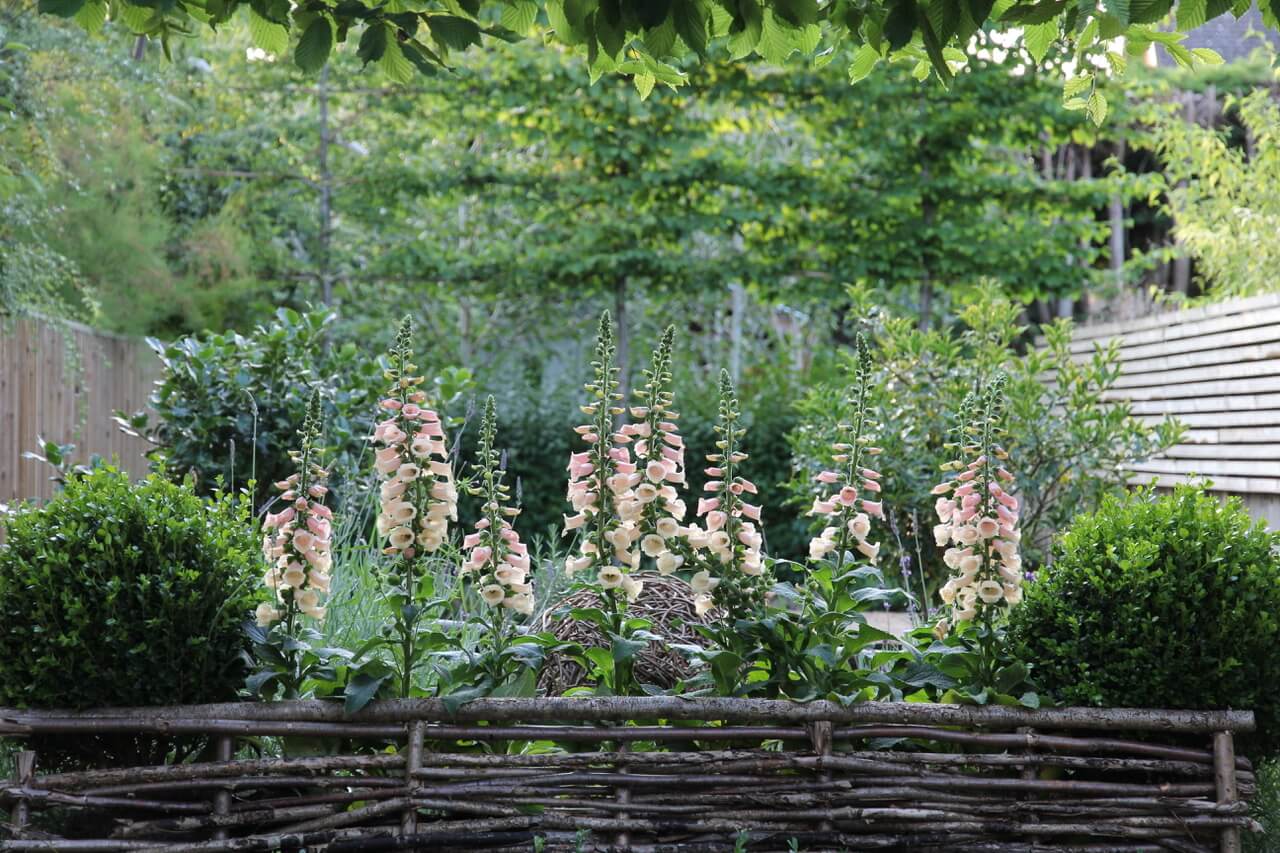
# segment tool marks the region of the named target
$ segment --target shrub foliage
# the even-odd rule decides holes
[[[259,563],[258,546],[248,512],[230,495],[218,495],[208,503],[196,495],[190,482],[175,484],[155,475],[133,485],[127,475],[109,467],[69,478],[63,491],[45,506],[21,508],[7,525],[6,541],[0,551],[0,701],[5,706],[73,708],[209,702],[234,698],[245,677],[239,654],[245,645],[242,623],[255,602]]]
[[[1079,516],[1057,546],[1057,560],[1027,587],[1024,605],[1012,611],[1009,636],[1015,655],[1032,664],[1039,683],[1064,704],[1210,709],[1230,707],[1256,711],[1261,740],[1274,744],[1280,731],[1280,659],[1275,653],[1280,636],[1280,561],[1274,552],[1280,537],[1251,520],[1237,498],[1223,503],[1189,486],[1180,486],[1170,496],[1141,491],[1126,498],[1107,497],[1096,512]]]

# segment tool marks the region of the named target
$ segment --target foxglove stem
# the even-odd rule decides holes
[[[676,423],[680,415],[674,408],[671,366],[675,329],[668,326],[654,351],[651,366],[644,371],[646,382],[633,392],[637,402],[629,413],[640,420],[621,426],[617,437],[619,446],[634,454],[634,472],[628,477],[627,488],[615,492],[615,503],[624,527],[639,544],[642,555],[651,559],[660,575],[671,575],[691,558],[691,551],[681,525],[688,509],[678,490],[686,483],[684,464],[685,447]]]
[[[880,448],[870,446],[869,434],[874,425],[870,416],[868,400],[872,378],[870,355],[864,338],[860,334],[856,340],[853,379],[847,401],[849,419],[838,425],[838,439],[832,446],[832,460],[838,470],[824,470],[815,477],[819,483],[834,486],[831,495],[817,497],[809,514],[827,517],[832,523],[809,543],[810,559],[821,559],[831,552],[835,553],[833,577],[839,577],[849,550],[855,548],[874,565],[878,557],[880,544],[866,541],[871,529],[870,517],[885,518],[880,497],[880,472],[864,466],[866,460],[879,455]]]
[[[480,500],[482,515],[463,543],[468,557],[459,570],[462,578],[477,589],[487,608],[494,649],[500,649],[504,646],[506,623],[504,609],[526,616],[533,614],[534,601],[529,581],[530,559],[527,549],[511,523],[521,510],[511,504],[510,490],[504,481],[501,454],[496,447],[497,416],[495,399],[490,395],[486,401],[480,428],[480,443],[467,486],[468,492]]]
[[[297,465],[297,471],[285,480],[274,484],[286,506],[280,512],[267,515],[262,525],[270,532],[264,536],[263,551],[269,567],[263,581],[274,592],[283,609],[264,602],[256,612],[258,623],[262,628],[282,619],[289,633],[293,634],[296,616],[302,614],[322,621],[325,615],[325,608],[320,601],[320,595],[330,589],[332,512],[322,504],[328,488],[324,483],[328,473],[316,463],[317,445],[321,430],[321,405],[318,391],[313,393],[300,433],[300,449],[289,453]]]
[[[691,545],[700,549],[699,564],[702,568],[691,581],[695,594],[695,609],[701,615],[716,606],[724,606],[732,616],[745,615],[757,610],[764,604],[767,585],[761,549],[763,538],[755,523],[760,519],[760,506],[746,501],[743,495],[758,493],[756,485],[738,473],[739,465],[748,458],[739,446],[747,431],[740,424],[740,411],[732,381],[726,370],[720,374],[720,399],[716,435],[716,452],[707,455],[709,466],[705,472],[710,478],[704,488],[711,496],[700,499],[697,514],[704,519],[704,529],[691,525],[686,535]]]
[[[330,590],[332,522],[332,512],[322,503],[327,491],[327,472],[316,463],[322,416],[320,398],[317,390],[311,397],[304,423],[299,431],[300,449],[289,454],[297,466],[297,471],[284,480],[274,484],[286,506],[280,511],[266,516],[262,525],[268,532],[264,535],[263,550],[268,566],[264,579],[265,585],[274,592],[277,604],[262,602],[255,613],[258,626],[265,628],[282,621],[284,634],[295,639],[299,631],[298,617],[304,615],[321,622],[327,613],[320,596]],[[279,650],[286,663],[288,677],[282,680],[287,698],[296,697],[300,678],[297,644],[286,644]]]
[[[980,627],[980,668],[983,679],[991,676],[994,652],[989,641],[995,625],[1005,609],[1022,601],[1022,565],[1019,551],[1019,502],[1013,493],[1015,478],[1007,467],[1008,452],[999,444],[1004,406],[1004,375],[997,375],[980,393],[969,395],[963,406],[954,444],[957,456],[942,467],[954,476],[932,490],[938,497],[935,508],[940,522],[933,530],[938,547],[947,547],[943,561],[956,572],[939,591],[947,609],[933,631],[941,638],[957,625],[977,619]]]
[[[387,480],[380,485],[380,510],[376,528],[386,542],[383,553],[395,560],[392,570],[406,603],[393,607],[394,630],[398,633],[402,662],[401,697],[408,697],[412,687],[421,580],[418,564],[423,555],[437,551],[448,537],[448,522],[457,520],[457,491],[450,465],[443,423],[436,411],[428,407],[423,376],[416,375],[417,366],[412,362],[412,320],[407,316],[402,320],[383,375],[391,384],[379,406],[389,415],[377,424],[371,439],[382,447],[375,454],[375,467]]]
[[[634,466],[626,449],[614,447],[613,418],[623,413],[618,385],[618,372],[612,320],[607,310],[601,315],[592,365],[594,374],[593,381],[585,386],[590,396],[588,404],[581,407],[590,420],[575,430],[588,445],[587,450],[572,454],[568,465],[569,475],[568,497],[576,513],[565,518],[565,532],[585,527],[578,555],[566,558],[566,573],[571,576],[582,572],[593,573],[614,632],[621,633],[625,620],[625,602],[617,593],[621,589],[629,598],[639,594],[638,582],[627,577],[627,571],[639,567],[640,553],[632,550],[634,527],[621,521],[612,493],[630,488]]]

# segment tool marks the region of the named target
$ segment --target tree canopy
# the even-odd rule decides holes
[[[1058,0],[584,0],[303,0],[37,0],[41,11],[76,19],[88,32],[99,30],[108,18],[121,21],[138,35],[159,38],[168,53],[171,41],[218,29],[243,11],[258,48],[276,56],[290,55],[302,70],[319,71],[339,44],[354,42],[357,56],[395,81],[406,82],[417,72],[431,74],[451,66],[451,55],[474,46],[535,36],[584,53],[593,79],[609,73],[626,76],[645,97],[659,84],[677,88],[686,82],[689,68],[703,60],[761,60],[779,65],[798,52],[824,67],[838,58],[853,82],[866,76],[884,60],[909,61],[946,83],[972,60],[993,48],[980,34],[996,34],[1004,48],[1021,42],[1038,64],[1056,43],[1073,54],[1076,72],[1066,83],[1067,102],[1102,122],[1107,105],[1096,78],[1108,72],[1122,72],[1128,59],[1158,44],[1181,66],[1219,60],[1211,50],[1185,48],[1182,33],[1223,14],[1244,15],[1253,0],[1181,0],[1177,5],[1175,31],[1159,26],[1173,11],[1174,0],[1104,0],[1095,3]],[[1280,0],[1258,0],[1265,25],[1280,30]]]

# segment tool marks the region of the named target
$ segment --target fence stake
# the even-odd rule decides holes
[[[616,844],[619,850],[625,851],[630,849],[630,837],[628,831],[622,830],[616,837]],[[620,785],[616,789],[616,799],[619,804],[627,804],[631,801],[630,788]],[[617,752],[622,753],[630,752],[630,743],[625,741],[619,743]],[[631,815],[627,812],[619,812],[617,816],[618,820],[627,820]],[[629,772],[627,766],[621,765],[617,767],[618,774],[625,774]]]
[[[1228,804],[1237,802],[1238,794],[1233,737],[1230,731],[1218,731],[1213,734],[1214,772],[1218,804]],[[1223,853],[1241,853],[1242,848],[1240,828],[1233,826],[1220,829],[1220,848]]]
[[[413,788],[417,783],[413,775],[422,767],[424,740],[424,722],[420,720],[414,720],[408,724],[408,753],[406,761],[405,775],[406,783],[410,790],[410,797],[413,797]],[[406,836],[416,834],[418,825],[417,820],[417,807],[411,804],[402,814],[401,825],[401,835]]]
[[[231,799],[231,791],[225,787],[216,791],[213,800],[213,815],[225,816],[230,814]],[[232,760],[234,749],[234,739],[229,736],[223,736],[216,739],[216,762],[228,762]],[[224,828],[215,829],[214,840],[224,840],[228,838],[228,831]]]
[[[18,787],[25,789],[30,787],[33,781],[36,761],[36,752],[25,750],[17,753],[15,759],[14,779]],[[11,820],[15,837],[21,837],[30,816],[29,804],[26,799],[20,797],[16,802],[12,810]]]
[[[833,750],[833,723],[829,721],[817,721],[808,725],[810,737],[815,754],[822,756],[830,755]],[[820,831],[827,832],[832,830],[834,825],[830,820],[822,820],[819,825]],[[830,771],[823,771],[818,774],[818,779],[822,782],[829,782],[832,778]]]

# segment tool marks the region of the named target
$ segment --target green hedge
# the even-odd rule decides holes
[[[1013,610],[1008,634],[1014,653],[1033,665],[1035,678],[1060,701],[1067,704],[1205,709],[1220,708],[1253,709],[1257,714],[1260,732],[1247,746],[1273,748],[1280,739],[1280,564],[1276,552],[1280,537],[1252,520],[1235,497],[1224,502],[1184,485],[1165,497],[1144,490],[1124,498],[1108,497],[1096,512],[1079,516],[1058,543],[1055,562],[1026,587],[1024,604]]]
[[[211,702],[234,699],[245,678],[241,654],[246,645],[242,626],[256,602],[261,560],[252,520],[239,501],[224,495],[207,501],[196,495],[191,481],[175,484],[156,474],[136,484],[116,469],[102,468],[69,478],[64,490],[45,506],[24,505],[8,523],[0,554],[0,705],[41,708],[75,708]],[[101,748],[105,753],[129,748],[117,744]]]

